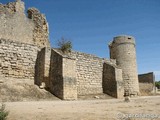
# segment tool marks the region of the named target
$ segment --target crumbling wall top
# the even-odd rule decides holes
[[[41,48],[46,47],[50,47],[49,38],[48,39],[49,33],[48,25],[45,15],[41,14],[38,9],[34,8],[30,8],[27,12],[28,13],[28,17],[26,17],[25,13],[25,9],[24,2],[20,0],[16,0],[15,2],[10,2],[6,4],[0,4],[0,38],[11,40],[13,41],[17,41],[22,43],[26,43],[33,44]]]
[[[20,0],[16,0],[16,2],[10,2],[6,4],[1,4],[0,2],[0,14],[4,14],[8,15],[16,13],[19,13],[24,14],[25,7],[24,6],[24,2],[23,2]]]
[[[28,14],[28,18],[30,19],[34,22],[35,26],[33,33],[33,40],[38,46],[49,47],[50,47],[49,38],[48,39],[49,33],[49,29],[47,21],[45,15],[40,13],[38,9],[34,8],[29,8],[27,12]]]

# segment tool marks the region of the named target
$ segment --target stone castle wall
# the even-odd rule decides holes
[[[56,51],[51,50],[51,59],[50,66],[51,64],[50,69],[50,76],[49,74],[50,78],[50,91],[56,96],[62,99],[63,99],[63,75],[62,70],[63,72],[62,65],[62,56],[55,52]]]
[[[27,18],[24,13],[24,3],[22,2],[14,2],[4,5],[0,4],[0,34],[1,32],[0,37],[1,38],[8,40],[11,40],[23,43],[33,44],[33,38],[34,22],[33,24],[32,20],[28,19]]]
[[[39,51],[38,52],[36,61],[35,72],[35,85],[36,83],[39,87],[40,86],[44,83],[46,85],[42,87],[47,87],[48,89],[49,85],[49,76],[50,66],[51,48],[48,48],[46,47],[44,48]]]
[[[154,93],[155,85],[155,77],[153,72],[149,72],[151,73],[142,74],[138,75],[139,83],[140,91],[141,95],[150,95]]]
[[[122,69],[118,68],[115,64],[111,64],[110,62],[104,62],[103,67],[103,83],[102,81],[103,88],[103,92],[114,97],[119,98],[123,98],[124,94],[124,84],[122,74]]]
[[[122,68],[123,73],[123,77],[125,90],[125,94],[128,95],[135,95],[135,96],[139,94],[138,74],[137,69],[136,57],[135,42],[134,38],[130,36],[116,36],[118,37],[114,37],[114,39],[110,45],[109,44],[110,52],[110,58],[112,59],[116,59],[116,62],[119,67]]]
[[[39,75],[35,75],[35,69],[38,65],[43,66],[42,64],[44,64],[44,75],[41,79],[45,78],[46,80],[45,76],[47,76],[47,60],[45,60],[46,56],[45,55],[47,54],[39,54],[42,55],[37,57],[37,56],[40,50],[45,47],[50,47],[50,44],[48,38],[48,24],[44,15],[40,13],[37,9],[33,8],[30,8],[27,13],[28,13],[28,16],[25,15],[25,8],[24,4],[25,3],[20,0],[16,0],[16,2],[11,2],[7,4],[0,4],[0,55],[1,53],[0,60],[0,76],[5,77],[25,78],[29,79],[33,79]],[[38,59],[44,56],[44,59]],[[41,74],[42,70],[41,73],[39,70],[38,74]],[[50,58],[49,61],[50,63]]]
[[[70,100],[74,100],[77,99],[77,87],[76,70],[76,62],[74,58],[70,57],[67,56],[62,54],[62,53],[55,49],[52,49],[51,51],[51,55],[50,72],[50,90],[53,94],[62,99]]]
[[[77,87],[78,95],[80,95],[95,94],[99,94],[103,93],[102,85],[102,81],[103,65],[103,61],[102,59],[97,57],[93,55],[83,53],[79,52],[73,52],[75,56],[76,60],[76,69],[77,83],[78,89]]]
[[[48,33],[49,35],[48,28],[48,24],[44,15],[40,13],[37,9],[33,8],[29,9],[27,13],[28,13],[28,16],[26,16],[24,10],[25,12],[24,2],[20,1],[22,0],[18,0],[15,2],[11,2],[7,4],[0,4],[0,34],[0,38],[19,42],[24,43],[36,45],[41,48],[45,47],[49,47],[50,45],[48,38]]]
[[[29,8],[27,12],[28,14],[28,18],[32,20],[34,24],[33,36],[33,40],[34,44],[35,44],[40,47],[42,48],[45,47],[50,47],[50,44],[48,36],[49,35],[48,24],[46,18],[44,14],[41,14],[39,10],[35,8],[30,8],[30,10]]]
[[[37,52],[39,49],[38,47],[34,45],[21,43],[17,42],[15,42],[8,40],[0,39],[0,77],[8,77],[19,78],[34,79],[35,71],[35,67],[37,56]]]
[[[30,8],[27,12],[28,16],[25,15],[24,10],[25,10],[24,3],[20,0],[16,0],[16,2],[12,2],[5,5],[0,4],[0,66],[0,77],[6,77],[28,79],[34,79],[36,84],[40,86],[45,83],[44,87],[51,91],[52,93],[62,99],[77,99],[77,95],[81,95],[98,94],[106,93],[114,97],[120,98],[123,97],[124,93],[128,95],[137,95],[139,92],[139,88],[137,70],[136,59],[135,42],[133,37],[127,36],[121,36],[115,37],[111,44],[109,45],[110,49],[110,56],[111,60],[109,60],[92,55],[84,53],[72,51],[71,53],[65,54],[61,51],[57,49],[51,49],[48,37],[49,32],[48,28],[48,24],[46,19],[44,15],[39,12],[36,8]],[[145,83],[141,82],[140,86]],[[141,77],[144,78],[144,75]]]
[[[84,53],[72,51],[71,53],[63,53],[61,50],[57,49],[51,49],[51,54],[47,56],[48,51],[47,48],[43,48],[38,54],[36,66],[36,79],[40,86],[42,82],[45,82],[45,68],[49,69],[47,68],[49,67],[45,67],[45,61],[50,59],[49,76],[49,82],[48,86],[47,86],[52,93],[58,97],[62,99],[72,100],[73,99],[77,99],[77,96],[95,94],[101,94],[105,93],[109,93],[105,91],[109,91],[112,92],[111,96],[118,98],[122,98],[124,94],[123,82],[122,77],[122,70],[119,68],[117,68],[115,61],[96,57],[96,56]],[[109,71],[111,67],[112,71]],[[111,86],[108,89],[107,86]],[[104,66],[107,65],[108,67]]]
[[[37,56],[35,67],[35,84],[39,86],[41,86],[42,83],[44,78],[44,73],[45,65],[44,67],[45,59],[45,49],[40,49],[42,50],[38,51]]]

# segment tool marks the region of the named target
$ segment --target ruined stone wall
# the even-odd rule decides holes
[[[72,54],[75,56],[76,60],[76,69],[77,85],[78,95],[96,94],[100,94],[103,93],[102,86],[102,80],[103,64],[103,59],[97,57],[93,55],[83,53],[79,52],[73,52]]]
[[[35,71],[35,84],[39,86],[42,84],[44,77],[44,73],[45,65],[44,67],[45,59],[45,49],[40,49],[42,50],[38,51],[36,62]]]
[[[143,74],[138,75],[139,83],[140,91],[141,95],[149,95],[153,94],[153,92],[155,88],[155,77],[153,72],[149,73]]]
[[[64,57],[63,55],[63,90],[64,94],[63,99],[72,100],[76,100],[77,98],[77,86],[76,71],[76,60],[74,58],[68,57]]]
[[[118,69],[114,60],[110,60],[99,58],[93,55],[79,52],[72,51],[71,53],[65,53],[65,54],[61,51],[57,49],[52,49],[51,57],[50,76],[50,88],[53,94],[54,94],[60,98],[67,99],[75,99],[77,95],[81,95],[98,94],[106,93],[108,94],[110,93],[105,91],[109,90],[111,94],[112,91],[112,96],[118,98],[122,98],[124,94],[124,87],[122,77],[122,71],[119,67]],[[106,88],[109,87],[113,87],[113,89]],[[108,66],[110,67],[105,67]]]
[[[67,100],[73,100],[77,99],[77,88],[76,71],[76,63],[75,59],[66,55],[62,55],[64,54],[55,49],[52,49],[51,52],[51,58],[50,75],[50,90],[53,94],[62,99]]]
[[[124,82],[122,76],[122,69],[118,68],[116,65],[108,63],[109,62],[105,62],[103,66],[103,92],[114,97],[119,98],[123,98],[124,94]]]
[[[114,61],[106,60],[102,58],[100,58],[94,55],[78,52],[72,52],[72,57],[73,55],[76,59],[76,69],[77,85],[78,95],[82,95],[95,94],[102,94],[103,92],[102,86],[103,72],[103,65],[104,61],[107,61],[109,63],[114,64]]]
[[[63,99],[63,80],[62,69],[63,71],[62,66],[62,56],[57,53],[53,50],[51,50],[51,55],[50,70],[50,75],[49,73],[50,81],[50,91],[56,96],[62,99]]]
[[[48,25],[47,21],[44,15],[39,12],[36,8],[31,8],[27,11],[28,15],[28,17],[26,17],[25,12],[24,2],[20,1],[22,0],[18,0],[15,2],[11,2],[7,4],[0,4],[0,38],[2,38],[8,40],[8,39],[10,40],[19,42],[24,43],[36,45],[41,48],[46,47],[50,47],[49,39],[48,38],[49,34]]]
[[[0,76],[3,77],[23,78],[30,79],[34,79],[35,71],[35,65],[37,56],[37,52],[39,49],[38,47],[34,45],[21,43],[17,42],[15,42],[8,40],[0,39]]]
[[[129,36],[118,36],[113,38],[115,39],[111,42],[109,46],[110,50],[110,58],[112,59],[116,59],[117,66],[121,67],[123,71],[123,77],[125,88],[125,94],[128,95],[133,95],[135,96],[139,94],[139,88],[138,77],[137,68],[136,57],[135,40],[133,37]]]
[[[39,87],[40,86],[44,83],[46,85],[41,87],[45,87],[48,88],[49,86],[49,77],[50,65],[51,49],[52,48],[46,48],[46,47],[42,49],[41,50],[40,52],[39,50],[36,61],[35,74],[35,85],[36,83]]]
[[[50,66],[51,52],[51,48],[49,47],[45,47],[44,50],[45,48],[44,52],[45,50],[44,60],[45,58],[44,65],[44,78],[43,82],[45,83],[45,87],[48,88],[49,86],[49,78]]]
[[[39,10],[35,8],[30,8],[30,10],[29,8],[27,12],[28,14],[28,18],[32,20],[34,23],[33,38],[34,45],[35,44],[38,46],[43,48],[44,47],[50,47],[49,38],[48,39],[49,31],[48,24],[45,16],[39,12]]]
[[[0,37],[1,38],[8,40],[11,40],[23,43],[33,44],[33,34],[34,24],[32,20],[28,19],[27,18],[24,13],[24,3],[20,1],[16,2],[14,2],[6,4],[7,5],[0,4]]]

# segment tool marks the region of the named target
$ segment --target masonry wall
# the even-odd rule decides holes
[[[35,84],[39,86],[42,84],[44,77],[44,73],[45,65],[44,67],[45,59],[45,49],[40,49],[42,50],[38,51],[36,62],[35,71],[35,79],[34,77],[35,81]]]
[[[150,73],[142,74],[138,75],[139,83],[140,91],[141,95],[150,95],[154,93],[155,86],[154,88],[155,84],[155,80],[154,73],[152,72]]]
[[[107,63],[105,62],[103,65],[103,92],[114,97],[119,98],[123,98],[124,94],[124,84],[122,76],[122,69],[121,69],[117,67],[113,64]]]
[[[43,80],[45,84],[45,87],[48,88],[49,88],[49,76],[50,68],[51,54],[51,48],[49,47],[45,47],[44,49],[45,53],[44,58],[45,59],[44,64],[44,80]]]
[[[26,44],[17,42],[15,42],[8,40],[0,39],[0,76],[3,77],[23,78],[30,79],[34,79],[35,71],[35,66],[37,55],[37,53],[39,49],[38,47],[30,44]]]
[[[72,56],[75,56],[76,60],[76,71],[77,85],[78,95],[82,95],[95,94],[99,94],[103,93],[102,86],[102,79],[103,63],[103,59],[97,57],[93,55],[83,53],[79,52],[74,52],[73,51]]]
[[[76,100],[77,98],[77,86],[76,71],[76,60],[72,58],[68,57],[63,57],[63,92],[64,96],[63,94],[63,99],[70,100]]]
[[[35,74],[35,84],[38,84],[36,85],[41,86],[43,82],[45,85],[46,86],[42,86],[48,88],[49,86],[49,77],[50,65],[51,49],[52,48],[42,48],[44,49],[40,49],[42,50],[38,52],[36,61]]]
[[[114,37],[113,41],[111,42],[109,46],[110,50],[110,58],[112,59],[116,59],[117,67],[118,65],[121,69],[122,68],[124,84],[125,86],[125,95],[135,96],[139,94],[139,88],[138,77],[137,70],[136,53],[135,44],[135,40],[134,38],[130,36],[127,36],[123,35],[125,36],[120,36]]]
[[[49,73],[50,81],[50,89],[51,93],[52,93],[56,96],[62,99],[63,99],[63,84],[62,69],[62,56],[61,56],[53,50],[51,50],[51,56],[50,71],[50,75]]]
[[[35,8],[29,8],[27,11],[28,14],[28,18],[33,21],[34,25],[33,34],[33,40],[34,44],[35,44],[40,47],[42,48],[45,47],[50,47],[50,44],[48,36],[49,36],[49,30],[48,23],[44,14],[41,14],[39,10]]]
[[[47,47],[51,47],[50,46],[48,35],[49,35],[48,24],[45,15],[41,14],[36,8],[31,8],[27,10],[28,16],[26,16],[25,12],[25,8],[24,4],[25,3],[20,0],[15,1],[17,2],[11,2],[7,4],[0,4],[0,34],[0,38],[4,39],[8,40],[7,39],[23,43],[32,44],[37,46],[41,48]]]
[[[53,49],[52,48],[51,52],[50,75],[50,90],[53,94],[62,99],[67,100],[73,100],[77,99],[77,86],[76,73],[75,66],[76,68],[76,63],[75,59],[69,57],[65,55],[64,55],[57,50]]]
[[[34,25],[33,21],[27,18],[24,13],[24,3],[20,1],[18,2],[12,2],[5,5],[1,4],[0,5],[0,38],[7,39],[23,43],[33,44],[33,35]]]

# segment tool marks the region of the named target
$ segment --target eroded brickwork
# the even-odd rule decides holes
[[[105,93],[109,94],[104,90],[112,91],[112,96],[118,98],[122,98],[124,94],[122,75],[122,70],[117,68],[116,64],[114,60],[109,60],[101,58],[99,58],[94,55],[92,55],[84,53],[72,51],[71,53],[65,54],[60,51],[60,50],[56,49],[52,49],[51,60],[50,79],[51,91],[57,96],[61,98],[63,98],[63,97],[67,99],[72,98],[76,98],[75,96],[87,95],[96,94],[101,94]],[[110,68],[105,67],[105,70],[104,68],[104,64],[108,65],[109,67],[114,66],[114,69],[110,72],[108,72]],[[110,79],[110,82],[107,81],[102,83],[103,79],[109,78],[110,77],[114,79]],[[110,89],[105,86],[115,87],[112,89]]]
[[[30,8],[30,10],[29,8],[27,12],[28,14],[28,18],[32,20],[34,23],[33,38],[33,40],[34,44],[35,44],[40,47],[42,48],[45,47],[50,47],[49,39],[48,38],[49,32],[48,28],[48,24],[45,16],[39,12],[39,10],[35,8]]]
[[[103,65],[103,61],[102,59],[97,57],[93,55],[77,52],[73,52],[74,56],[75,54],[76,60],[76,71],[77,81],[78,91],[78,95],[96,94],[98,94],[103,93],[102,86],[102,77]]]
[[[35,65],[37,56],[37,52],[39,49],[38,47],[30,44],[26,44],[17,42],[15,42],[8,40],[0,39],[0,76],[3,77],[8,77],[21,78],[34,79],[35,71]]]
[[[33,33],[34,25],[33,21],[32,21],[25,16],[24,9],[24,3],[20,1],[16,2],[14,2],[6,4],[7,5],[0,4],[0,34],[0,38],[4,38],[3,39],[15,41],[23,43],[34,44],[33,41]]]
[[[8,40],[8,39],[10,40],[19,42],[24,43],[36,45],[41,48],[46,47],[50,47],[50,45],[48,37],[49,32],[48,29],[48,24],[46,19],[44,15],[39,12],[36,8],[30,8],[27,13],[28,13],[28,17],[26,17],[25,12],[24,2],[20,1],[22,0],[18,0],[15,2],[11,2],[7,4],[0,4],[0,34],[1,32],[0,37],[1,38]]]
[[[62,69],[63,71],[62,66],[62,56],[58,54],[58,53],[53,50],[51,50],[51,59],[50,66],[51,64],[50,69],[50,76],[49,74],[50,78],[50,91],[56,96],[62,99],[63,99],[63,80]]]
[[[74,58],[67,55],[65,55],[58,50],[56,49],[52,49],[51,54],[51,58],[50,75],[50,90],[53,94],[62,99],[69,100],[76,100],[77,98],[77,87],[76,70],[76,62]]]
[[[72,54],[70,54],[76,58],[76,68],[77,86],[78,87],[77,89],[78,95],[82,95],[97,94],[102,94],[104,92],[103,89],[103,82],[102,84],[103,79],[103,75],[104,73],[106,77],[109,77],[108,74],[103,72],[104,63],[109,65],[115,65],[116,67],[116,64],[114,60],[109,60],[102,58],[100,58],[94,55],[78,52],[72,52]],[[117,80],[115,76],[115,74],[110,74],[114,79],[111,80],[111,82],[114,82],[115,79]],[[108,85],[113,85],[109,83],[108,83]]]

